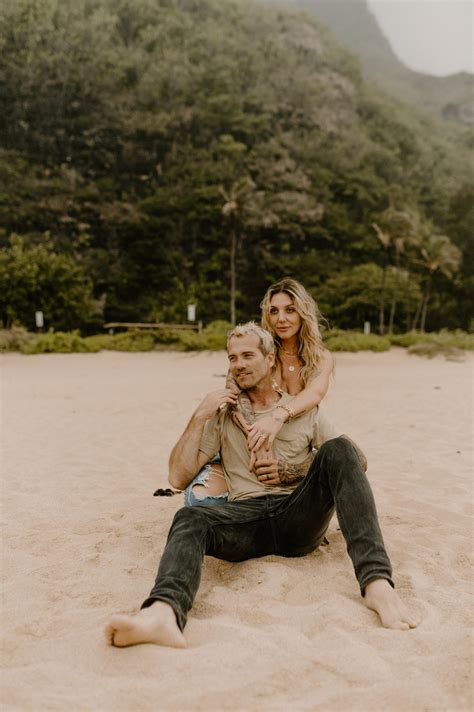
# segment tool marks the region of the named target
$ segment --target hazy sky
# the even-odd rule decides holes
[[[398,57],[412,69],[436,75],[445,75],[461,71],[473,71],[473,36],[474,32],[473,15],[473,0],[368,0],[368,4]]]

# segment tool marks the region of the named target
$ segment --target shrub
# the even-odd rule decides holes
[[[178,332],[179,336],[179,344],[182,349],[186,351],[197,350],[222,350],[226,348],[228,332],[232,329],[232,325],[228,322],[224,321],[214,321],[204,328],[200,334],[188,331],[184,332]]]
[[[330,351],[342,351],[355,352],[363,350],[368,350],[378,352],[387,351],[390,347],[390,342],[388,338],[372,334],[365,335],[359,332],[344,332],[339,331],[335,332],[330,332],[325,338],[325,344]]]
[[[91,353],[103,350],[128,351],[130,352],[149,351],[154,348],[154,339],[152,334],[135,331],[122,333],[114,335],[98,335],[82,338],[78,331],[70,332],[50,332],[33,338],[24,344],[21,349],[23,353],[32,354],[57,352],[62,353]]]
[[[464,359],[464,351],[460,349],[453,347],[440,344],[433,341],[423,342],[416,343],[408,347],[408,353],[414,355],[423,356],[428,358],[432,358],[438,355],[444,355],[447,360],[459,361]]]
[[[51,330],[45,334],[35,335],[18,326],[10,330],[0,330],[0,351],[17,350],[27,354],[50,353],[96,352],[103,350],[138,352],[149,351],[155,348],[166,348],[187,351],[198,350],[222,350],[226,348],[227,333],[233,328],[227,321],[216,321],[210,323],[200,334],[190,331],[169,330],[129,331],[116,334],[102,334],[82,338],[78,331],[68,332],[55,332]],[[391,344],[406,347],[410,353],[431,357],[440,354],[456,360],[460,358],[463,350],[474,350],[474,335],[462,331],[433,333],[411,332],[406,334],[381,336],[352,331],[334,329],[324,335],[325,346],[332,351],[343,351],[354,352],[365,350],[379,352],[388,350]]]
[[[180,340],[180,336],[183,332],[179,330],[167,329],[159,329],[155,330],[151,330],[146,333],[152,334],[155,344],[163,344],[167,345],[176,346]]]
[[[428,333],[424,332],[412,331],[405,334],[393,335],[389,335],[388,337],[393,345],[397,345],[405,347],[410,347],[421,344],[434,344],[441,348],[449,348],[469,350],[474,350],[474,334],[467,333],[460,330],[452,331],[443,330],[439,332],[432,332]]]
[[[152,334],[136,330],[112,335],[108,334],[87,337],[83,340],[92,347],[90,351],[107,350],[136,352],[149,351],[154,348],[154,338]]]
[[[22,327],[15,326],[10,329],[0,330],[0,351],[21,351],[26,344],[34,338],[35,336]]]
[[[87,344],[86,339],[83,339],[77,330],[72,332],[58,332],[50,331],[34,338],[21,347],[22,352],[28,354],[51,353],[70,353],[79,352],[98,351],[100,348]]]

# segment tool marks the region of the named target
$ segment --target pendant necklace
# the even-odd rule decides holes
[[[297,353],[293,354],[287,351],[282,347],[280,346],[281,351],[286,355],[290,357],[297,358],[299,358],[298,357]],[[287,367],[289,372],[293,373],[295,371],[296,367],[292,365],[288,365]]]

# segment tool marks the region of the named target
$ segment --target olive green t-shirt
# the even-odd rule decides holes
[[[260,482],[249,468],[250,459],[246,436],[234,421],[227,407],[206,422],[199,449],[210,459],[220,451],[224,473],[229,491],[229,501],[233,501],[271,494],[290,494],[298,484],[284,486],[266,485]],[[337,429],[318,407],[311,411],[283,425],[273,443],[273,451],[277,459],[282,459],[295,464],[303,462],[313,448],[317,449],[326,441],[342,435],[342,431]],[[291,402],[291,396],[285,393],[274,407],[266,411],[255,411],[256,419],[267,415],[279,405]]]

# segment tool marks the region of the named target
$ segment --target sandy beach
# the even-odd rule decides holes
[[[173,516],[183,497],[153,498],[154,489],[167,486],[167,455],[205,392],[223,386],[227,366],[225,353],[113,353],[27,356],[12,354],[2,355],[2,413],[3,601],[2,710],[94,712],[281,711],[351,711],[457,712],[472,710],[472,493],[473,355],[458,362],[409,356],[403,349],[393,349],[386,353],[337,354],[337,374],[325,404],[331,416],[365,451],[387,549],[392,560],[396,586],[404,601],[424,618],[418,629],[402,633],[383,629],[374,613],[363,606],[341,532],[334,519],[328,534],[329,545],[304,558],[285,559],[274,556],[233,564],[206,557],[201,587],[185,631],[188,649],[176,650],[146,645],[121,650],[107,646],[102,629],[110,613],[135,611],[150,591]]]

